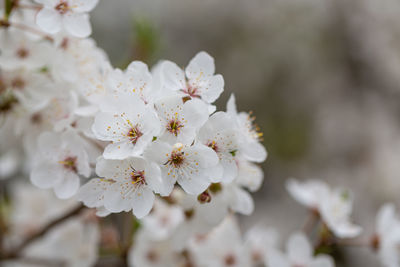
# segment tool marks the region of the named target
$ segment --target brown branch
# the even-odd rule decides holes
[[[65,261],[59,260],[53,260],[41,258],[33,257],[24,257],[26,256],[17,259],[15,259],[12,261],[19,262],[24,263],[24,264],[37,266],[37,265],[45,267],[55,267],[66,266],[66,265]]]
[[[318,210],[314,209],[310,209],[309,211],[309,215],[302,228],[303,232],[309,235],[318,221],[319,221],[320,217]]]
[[[0,255],[0,260],[9,259],[13,259],[18,258],[21,251],[34,241],[43,236],[50,230],[61,223],[70,218],[79,214],[79,213],[86,207],[81,204],[76,207],[62,216],[54,220],[48,224],[46,225],[40,230],[26,239],[19,245],[12,249],[7,254],[7,251],[4,255]]]

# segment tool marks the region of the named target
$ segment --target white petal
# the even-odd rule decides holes
[[[227,103],[227,112],[230,116],[234,118],[235,117],[237,116],[237,111],[236,102],[234,94],[231,94],[231,95]]]
[[[171,152],[173,148],[170,144],[164,142],[158,141],[154,141],[145,152],[144,155],[145,158],[156,163],[160,165],[164,165],[168,160],[168,158],[167,154]]]
[[[193,195],[197,195],[203,192],[207,189],[210,184],[210,180],[206,177],[201,174],[197,174],[193,173],[194,174],[190,174],[183,176],[181,176],[177,177],[177,181],[186,193]]]
[[[61,30],[62,18],[60,14],[55,10],[55,9],[46,7],[39,11],[39,12],[36,17],[36,22],[39,27],[44,31],[51,34],[55,34]]]
[[[201,98],[208,103],[212,103],[219,98],[224,89],[224,80],[222,76],[223,75],[216,75],[212,77],[206,82],[201,86],[200,91],[201,89]]]
[[[76,12],[89,12],[98,4],[98,0],[68,0],[71,2],[69,3],[72,8],[73,11]]]
[[[227,156],[221,159],[220,162],[221,166],[222,166],[224,171],[223,172],[222,182],[229,183],[233,181],[237,176],[238,172],[238,169],[237,164],[235,160],[231,155],[227,155]]]
[[[46,163],[42,163],[35,167],[31,173],[30,178],[31,182],[36,186],[40,188],[50,188],[54,186],[56,184],[60,182],[60,181],[63,177],[63,169],[59,166],[56,164]]]
[[[38,141],[38,146],[42,154],[47,158],[55,160],[54,159],[54,157],[60,153],[61,147],[62,145],[61,136],[57,134],[50,132],[44,132],[39,136]]]
[[[186,69],[186,76],[190,79],[197,79],[202,77],[200,76],[208,76],[213,75],[215,71],[215,67],[214,60],[209,54],[203,51],[196,54],[196,55],[189,63]]]
[[[214,150],[202,144],[197,143],[197,144],[187,148],[185,152],[188,157],[190,155],[191,160],[196,160],[200,165],[200,167],[205,169],[211,167],[215,166],[218,164],[219,160],[217,155]]]
[[[140,219],[147,215],[150,211],[152,209],[155,197],[153,192],[148,188],[142,188],[142,190],[138,191],[135,195],[133,199],[132,208],[133,213],[136,217]]]
[[[185,120],[187,120],[189,125],[193,127],[198,128],[202,126],[207,120],[209,116],[208,115],[208,105],[206,104],[202,101],[198,99],[194,99],[187,101],[183,106],[183,113],[185,117]]]
[[[69,13],[71,14],[64,15],[63,18],[63,22],[64,26],[67,31],[67,32],[76,37],[84,38],[89,36],[91,34],[92,30],[89,19],[89,15],[85,13]]]
[[[103,153],[104,158],[109,159],[121,160],[131,156],[135,156],[134,152],[133,154],[134,148],[133,144],[129,143],[125,141],[121,141],[123,142],[119,142],[108,144]]]
[[[266,257],[266,262],[269,264],[266,266],[271,267],[289,267],[291,266],[289,261],[282,252],[275,250],[271,250]]]
[[[386,232],[386,230],[391,228],[396,220],[396,211],[395,207],[393,203],[385,203],[379,210],[377,216],[377,221],[376,223],[377,227],[377,231],[378,233],[382,233]]]
[[[154,163],[150,163],[146,169],[146,181],[148,185],[155,193],[158,193],[162,196],[166,196],[170,194],[172,192],[165,185],[161,176],[161,171],[159,167]]]
[[[131,170],[130,161],[128,160],[114,160],[106,159],[101,157],[97,160],[96,169],[96,173],[101,177],[103,177],[107,179],[112,179],[118,181],[123,181],[125,177],[130,177]]]
[[[132,208],[133,200],[132,188],[133,186],[132,184],[124,185],[126,184],[119,182],[115,182],[117,183],[113,183],[105,193],[104,198],[104,207],[111,212],[116,213],[123,211],[129,210]]]
[[[287,244],[287,250],[288,256],[291,262],[295,263],[300,265],[308,263],[312,257],[312,255],[311,244],[303,233],[296,233],[292,235],[291,236]]]
[[[66,172],[64,175],[64,179],[63,179],[58,183],[54,186],[54,190],[57,197],[61,199],[66,199],[71,197],[76,194],[78,190],[80,185],[80,181],[78,176],[74,173],[70,172]]]
[[[232,210],[245,215],[250,215],[254,210],[254,202],[250,194],[246,191],[236,186],[232,188],[232,194],[231,206]]]
[[[251,141],[253,142],[247,142],[241,145],[240,150],[245,158],[251,161],[258,162],[262,162],[266,160],[267,154],[265,147],[260,143],[256,141]]]
[[[333,260],[330,256],[326,255],[318,255],[309,265],[309,267],[334,267],[335,265]]]
[[[258,166],[252,163],[245,160],[240,160],[238,164],[239,168],[237,180],[236,181],[241,185],[247,188],[252,192],[257,191],[261,186],[263,179],[264,175],[262,169]]]
[[[100,179],[91,179],[91,180],[82,186],[79,190],[77,197],[78,200],[83,202],[86,206],[92,208],[96,207],[100,207],[104,205],[104,193],[108,188],[111,184],[110,180]]]
[[[186,87],[186,82],[185,75],[182,69],[178,67],[175,63],[168,61],[166,61],[162,63],[161,68],[160,66],[163,76],[163,82],[164,90],[171,90],[175,91],[183,89],[187,88]]]

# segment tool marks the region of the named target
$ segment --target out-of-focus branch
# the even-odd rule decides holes
[[[317,210],[310,209],[312,210],[309,211],[309,216],[304,224],[302,228],[303,232],[304,232],[307,234],[311,234],[311,232],[313,229],[316,223],[319,221],[320,217],[320,216]]]
[[[54,220],[48,224],[46,225],[40,230],[26,239],[21,244],[0,256],[0,261],[2,260],[9,259],[13,259],[18,258],[21,252],[30,244],[34,241],[43,236],[50,230],[68,219],[77,215],[86,207],[81,204],[80,205],[76,207],[62,216]]]
[[[64,261],[60,260],[53,260],[45,259],[34,257],[22,257],[15,260],[16,261],[22,263],[28,264],[29,265],[33,265],[37,266],[37,265],[45,267],[62,267],[66,266],[66,263]]]

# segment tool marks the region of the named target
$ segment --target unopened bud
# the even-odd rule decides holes
[[[204,203],[209,203],[211,200],[211,196],[207,190],[205,191],[199,195],[198,194],[198,198],[197,198],[199,202],[203,204]]]

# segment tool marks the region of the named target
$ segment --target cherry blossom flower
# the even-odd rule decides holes
[[[0,68],[7,70],[13,70],[21,68],[26,68],[31,70],[38,69],[48,64],[49,60],[48,55],[53,53],[54,51],[53,47],[49,43],[45,41],[33,41],[26,33],[19,31],[0,31]]]
[[[287,189],[294,199],[314,211],[318,212],[322,220],[335,235],[340,238],[352,238],[360,234],[362,230],[360,226],[352,224],[350,221],[350,217],[352,210],[353,197],[350,191],[339,188],[331,189],[323,181],[316,181],[312,180],[301,183],[291,178],[287,183]]]
[[[124,160],[109,160],[102,158],[99,159],[96,166],[96,173],[103,178],[99,179],[95,178],[90,181],[82,187],[79,193],[78,198],[88,206],[93,207],[99,207],[104,206],[106,210],[115,213],[132,210],[136,217],[141,218],[148,214],[153,206],[154,200],[154,192],[163,195],[167,192],[161,180],[161,174],[157,165],[146,162],[143,158],[135,157],[131,157]]]
[[[109,159],[123,159],[132,156],[137,156],[141,155],[148,144],[152,141],[153,137],[158,135],[160,131],[160,124],[158,119],[153,111],[145,106],[143,102],[135,98],[130,97],[120,102],[121,107],[118,112],[103,112],[96,115],[92,129],[96,138],[105,141],[111,141],[112,143],[108,144],[104,151],[103,156]]]
[[[150,214],[142,219],[143,231],[147,231],[152,238],[157,240],[166,239],[171,236],[175,230],[177,230],[180,225],[184,219],[184,213],[181,207],[177,205],[169,205],[161,200],[156,201]]]
[[[173,96],[171,97],[164,98],[155,103],[155,108],[162,124],[162,132],[160,138],[172,144],[179,142],[179,143],[190,144],[194,141],[196,135],[196,131],[208,120],[208,108],[203,102],[197,99],[189,100],[184,103],[181,97]]]
[[[45,32],[52,34],[58,33],[61,29],[65,29],[70,34],[74,36],[83,38],[89,36],[92,31],[88,14],[97,4],[99,0],[34,0],[43,5],[43,7],[36,16],[36,23]]]
[[[249,256],[253,266],[257,266],[264,263],[266,264],[265,259],[267,258],[270,251],[277,248],[278,244],[278,234],[276,230],[271,228],[267,228],[259,226],[256,226],[251,228],[246,232],[245,237],[244,245],[245,251]]]
[[[161,169],[163,181],[168,189],[167,192],[171,192],[176,181],[188,194],[198,195],[203,192],[211,183],[212,174],[209,170],[214,168],[218,163],[218,157],[214,151],[210,148],[201,144],[194,144],[193,146],[177,143],[173,146],[164,142],[154,142],[144,154],[146,158],[157,163]]]
[[[163,82],[164,90],[169,90],[176,91],[187,97],[194,98],[199,98],[208,103],[213,103],[220,95],[223,92],[224,82],[222,75],[214,75],[215,70],[214,59],[205,52],[199,52],[190,62],[185,71],[178,67],[175,63],[168,61],[163,62],[161,67],[163,76]]]
[[[237,175],[238,170],[235,158],[236,152],[238,151],[237,138],[237,134],[234,122],[232,120],[225,112],[217,112],[212,115],[200,130],[197,136],[198,141],[214,150],[217,154],[219,158],[219,163],[217,167],[214,171],[214,175],[218,178],[222,177],[222,182],[231,182]]]
[[[80,184],[79,174],[86,177],[90,175],[91,171],[88,160],[88,155],[84,148],[84,141],[71,130],[60,135],[50,132],[46,132],[40,135],[38,142],[38,147],[40,151],[41,158],[31,173],[30,178],[33,184],[41,188],[54,188],[56,195],[60,198],[68,198],[72,196],[78,191]]]
[[[200,266],[212,266],[216,267],[237,266],[251,266],[249,255],[243,252],[245,251],[239,228],[234,219],[229,215],[221,224],[207,235],[196,238],[190,244],[189,248],[192,253],[196,263]]]
[[[128,258],[129,266],[133,267],[137,266],[156,267],[168,267],[185,266],[186,260],[183,254],[174,250],[170,239],[153,239],[153,236],[147,231],[139,231],[135,237],[135,247],[132,246],[129,251]]]
[[[309,241],[303,233],[295,233],[290,236],[287,245],[287,254],[283,254],[283,253],[277,250],[271,250],[267,257],[266,261],[269,267],[290,267],[294,266],[311,267],[331,267],[335,266],[334,261],[327,255],[319,255],[315,257],[313,255],[312,247]]]
[[[113,70],[108,73],[105,85],[108,94],[104,100],[101,104],[105,110],[109,106],[110,96],[112,100],[113,97],[117,102],[111,102],[111,108],[113,108],[118,101],[127,97],[130,98],[135,97],[142,100],[146,104],[151,104],[155,101],[157,94],[157,89],[153,85],[153,78],[146,64],[142,62],[138,61],[134,61],[130,63],[125,71],[118,69]]]
[[[383,265],[387,267],[396,267],[400,266],[399,250],[400,242],[400,221],[394,205],[390,203],[387,203],[380,208],[377,214],[376,221],[376,232],[372,240],[372,245],[374,249],[377,249],[379,257]]]
[[[227,106],[227,113],[230,115],[237,125],[240,136],[238,137],[239,152],[248,160],[256,162],[264,162],[267,156],[267,153],[264,147],[260,142],[260,138],[262,137],[262,133],[259,132],[258,126],[254,124],[254,117],[247,113],[243,112],[238,113],[237,111],[234,94],[232,94],[228,101]]]

